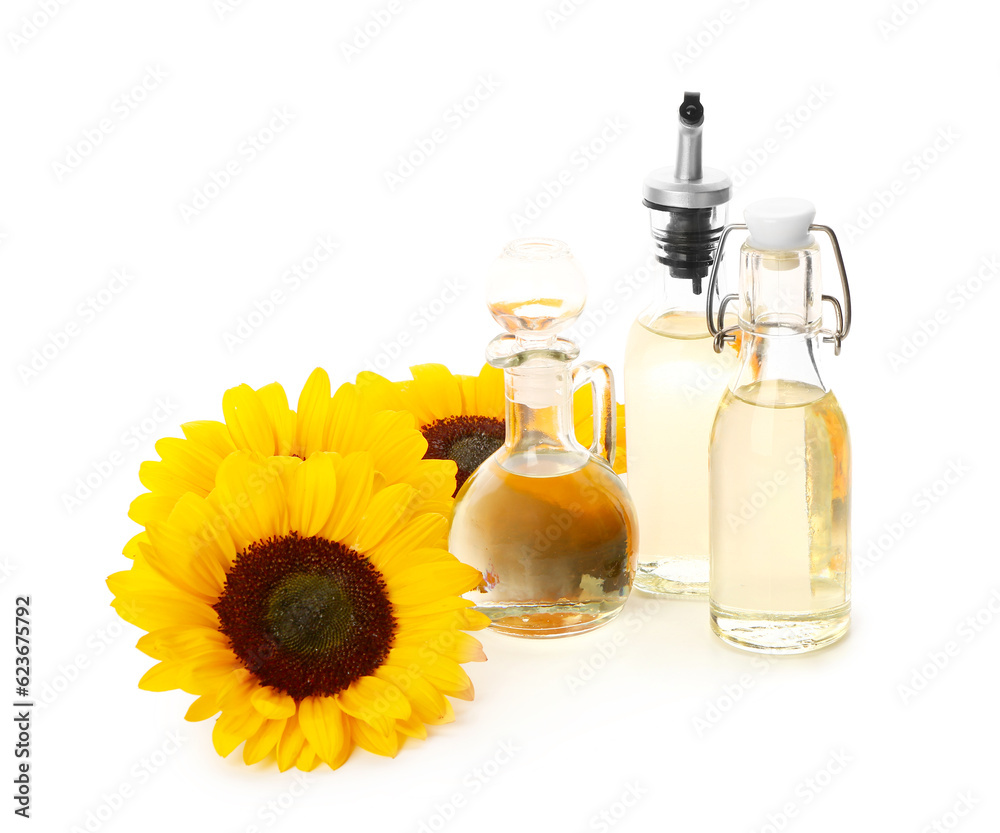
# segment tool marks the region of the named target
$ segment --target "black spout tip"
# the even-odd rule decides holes
[[[689,126],[694,127],[702,123],[704,114],[704,109],[700,101],[700,93],[696,92],[685,92],[683,101],[679,109],[679,115],[682,122]]]

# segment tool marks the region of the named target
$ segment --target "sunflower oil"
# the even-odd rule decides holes
[[[541,454],[531,460],[524,454],[509,457],[502,465],[492,458],[479,468],[459,494],[450,546],[465,562],[479,569],[485,578],[478,589],[467,596],[493,621],[492,628],[503,633],[539,637],[560,636],[591,629],[613,618],[625,604],[635,572],[635,559],[631,544],[635,534],[633,512],[616,474],[605,464],[593,458],[576,470],[565,471],[557,456],[549,461]]]
[[[849,572],[850,530],[850,453],[847,424],[833,392],[797,381],[769,380],[747,385],[724,395],[712,430],[711,515],[712,552],[711,621],[716,634],[743,646],[776,651],[821,647],[840,638],[848,628],[850,603]]]
[[[731,347],[716,355],[703,312],[671,311],[649,320],[640,317],[632,326],[626,348],[626,411],[628,423],[627,469],[629,490],[634,500],[641,529],[636,587],[647,592],[703,595],[708,592],[709,512],[708,462],[709,437],[715,412],[737,361],[737,352]]]

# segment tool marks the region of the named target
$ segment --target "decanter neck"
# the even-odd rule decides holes
[[[517,366],[505,368],[506,426],[505,448],[510,455],[531,452],[541,454],[562,451],[577,452],[581,449],[574,436],[572,367],[569,363],[555,358],[541,357],[531,359]]]

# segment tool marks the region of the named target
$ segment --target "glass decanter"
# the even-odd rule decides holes
[[[487,283],[487,299],[491,315],[509,331],[492,339],[487,350],[488,363],[505,371],[506,435],[504,444],[474,472],[457,495],[448,547],[459,558],[483,573],[481,586],[467,595],[501,633],[529,637],[556,637],[588,631],[610,621],[627,601],[635,573],[636,520],[630,495],[611,467],[615,451],[615,400],[611,370],[597,361],[571,366],[580,348],[557,335],[583,312],[586,288],[582,272],[566,245],[560,241],[537,238],[512,241],[496,262]],[[594,444],[588,449],[575,440],[573,410],[573,391],[588,384],[593,392]]]
[[[740,331],[739,365],[718,407],[710,443],[710,612],[713,631],[730,645],[767,653],[794,653],[817,649],[840,639],[848,629],[850,614],[851,449],[847,424],[836,397],[821,377],[818,358],[821,341],[833,343],[837,352],[851,325],[850,294],[837,239],[829,227],[811,224],[816,211],[805,199],[770,199],[754,203],[745,209],[746,225],[726,228],[747,228],[750,234],[741,251],[739,294],[724,297],[717,321],[709,303],[706,316],[719,350]],[[820,252],[812,231],[824,232],[831,238],[841,276],[844,306],[834,297],[822,294]],[[822,302],[833,305],[837,331],[823,330]],[[739,325],[726,328],[721,314],[731,301],[737,304]]]

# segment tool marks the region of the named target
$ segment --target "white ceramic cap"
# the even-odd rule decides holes
[[[809,201],[797,198],[771,198],[753,202],[745,208],[744,215],[749,233],[749,245],[755,248],[765,250],[792,250],[804,248],[812,244],[813,239],[808,230],[815,217],[815,207]]]

